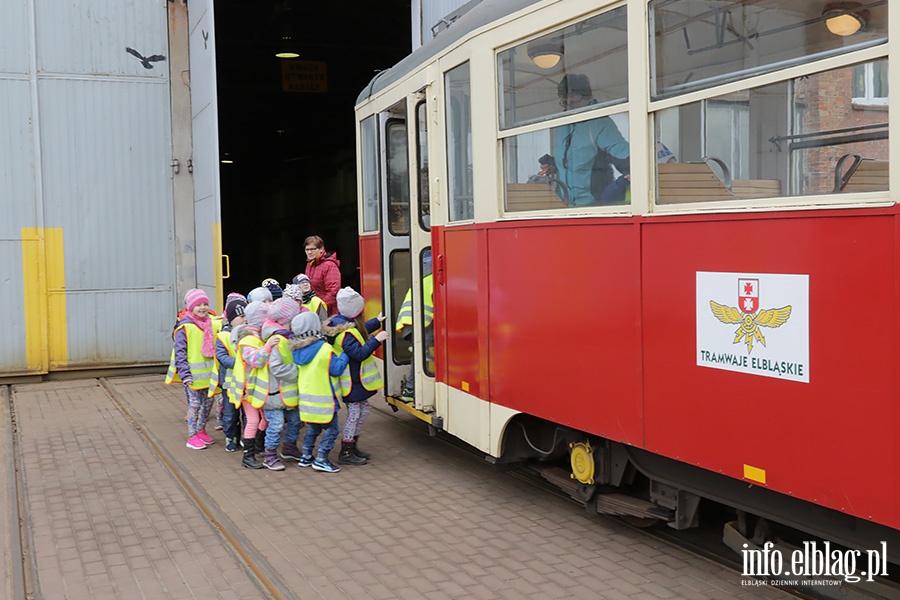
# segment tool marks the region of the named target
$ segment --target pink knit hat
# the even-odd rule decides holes
[[[292,319],[300,313],[300,310],[297,302],[289,298],[278,298],[269,307],[267,318],[277,323],[282,326],[288,326]]]
[[[193,288],[186,293],[185,298],[185,305],[188,312],[192,312],[193,310],[198,304],[203,303],[209,304],[209,299],[206,293],[202,290],[197,288]]]

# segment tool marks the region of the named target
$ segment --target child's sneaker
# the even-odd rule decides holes
[[[199,436],[199,434],[195,434],[194,436],[190,437],[187,441],[186,447],[192,449],[197,450],[201,450],[206,448],[206,443]]]
[[[215,426],[215,430],[219,431],[223,430],[223,421],[221,417],[217,417],[216,420]]]
[[[205,430],[201,430],[196,434],[206,445],[210,445],[216,442],[207,434]]]
[[[262,455],[264,465],[267,469],[275,471],[281,471],[286,470],[284,466],[279,460],[276,448],[266,448]]]
[[[238,446],[238,442],[236,438],[226,438],[226,442],[225,449],[226,452],[235,452]]]
[[[304,468],[312,466],[314,460],[311,455],[303,455],[298,461],[298,465],[300,468]]]
[[[313,469],[319,471],[329,473],[335,473],[340,471],[340,468],[330,462],[331,461],[327,458],[317,458],[313,461],[311,465]]]

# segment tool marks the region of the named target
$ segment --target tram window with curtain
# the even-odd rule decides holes
[[[860,110],[856,103],[855,88],[858,74],[888,61],[881,60],[829,70],[682,105],[657,112],[657,200],[659,204],[815,195],[888,190],[889,139],[887,105],[878,106],[878,110]]]
[[[361,159],[363,211],[363,232],[377,231],[380,225],[379,220],[379,204],[377,152],[377,147],[375,117],[371,116],[361,122]]]
[[[449,189],[449,217],[451,221],[474,219],[474,200],[471,117],[471,87],[469,62],[467,62],[445,73],[447,137],[447,166]]]
[[[405,121],[391,119],[386,123],[387,163],[388,222],[392,235],[408,235],[410,226],[410,200],[407,126]]]
[[[431,219],[430,210],[429,181],[429,165],[427,117],[427,106],[425,102],[419,102],[416,107],[416,119],[417,129],[416,134],[417,148],[419,214],[419,223],[424,230],[429,231]]]

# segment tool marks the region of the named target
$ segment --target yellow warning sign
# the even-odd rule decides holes
[[[326,61],[284,60],[281,62],[282,68],[282,86],[284,92],[307,93],[324,93],[328,91],[327,66]]]

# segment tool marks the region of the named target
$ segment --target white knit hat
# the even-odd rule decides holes
[[[247,296],[248,303],[257,302],[273,302],[273,297],[271,291],[265,287],[257,287],[250,291]]]
[[[338,291],[336,298],[338,310],[341,315],[349,319],[353,319],[362,313],[365,307],[365,301],[357,292],[350,287],[346,287]]]
[[[245,316],[247,320],[247,324],[255,328],[261,328],[266,320],[269,305],[263,302],[257,301],[255,302],[250,302],[245,309]]]

